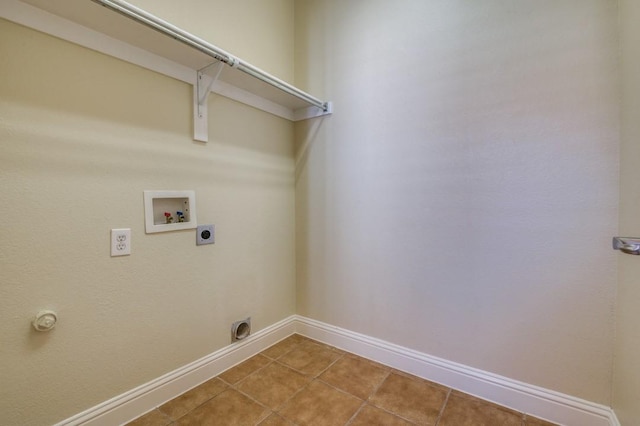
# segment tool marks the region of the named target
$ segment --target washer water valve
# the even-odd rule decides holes
[[[33,327],[38,331],[48,331],[54,328],[56,324],[57,320],[57,316],[55,312],[49,310],[45,310],[39,312],[34,319],[32,323]]]

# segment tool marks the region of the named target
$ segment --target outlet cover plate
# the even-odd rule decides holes
[[[123,228],[119,229],[111,229],[111,257],[122,256],[126,256],[131,254],[131,228]]]
[[[199,225],[196,229],[196,245],[215,244],[215,225]]]

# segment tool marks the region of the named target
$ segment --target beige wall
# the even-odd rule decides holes
[[[603,404],[610,404],[617,255],[610,248],[610,237],[616,232],[618,191],[617,2],[608,0],[527,1],[445,1],[413,2],[310,0],[296,2],[296,81],[310,91],[335,102],[335,114],[328,119],[298,124],[296,187],[298,313],[443,358]]]
[[[42,425],[56,422],[227,345],[231,321],[251,315],[256,330],[297,312],[307,316],[451,360],[597,402],[610,404],[616,259],[620,259],[619,321],[613,405],[623,423],[639,416],[634,405],[639,383],[634,355],[639,347],[633,301],[634,259],[612,252],[609,237],[617,233],[618,133],[616,2],[612,0],[391,2],[380,0],[300,0],[294,0],[187,2],[138,0],[134,3],[288,81],[294,81],[313,94],[336,102],[334,116],[297,124],[295,165],[291,123],[217,96],[210,97],[210,143],[202,144],[191,141],[191,88],[182,83],[0,20],[0,198],[6,220],[0,222],[0,411],[6,424]],[[141,192],[145,189],[195,189],[199,223],[216,223],[218,240],[215,246],[195,247],[193,231],[145,235]],[[621,233],[634,234],[635,188],[632,173],[634,110],[635,62],[624,60]],[[109,229],[132,227],[133,255],[123,258],[109,258]],[[50,333],[35,333],[28,322],[43,307],[58,311],[61,323]],[[630,1],[622,0],[624,58],[638,36]]]
[[[217,0],[190,0],[186,5],[184,1],[167,0],[136,0],[131,3],[209,42],[287,82],[293,82],[294,72],[292,53],[294,46],[294,28],[293,21],[294,15],[293,0],[235,0],[231,1]]]
[[[633,0],[620,0],[620,8],[622,69],[622,121],[621,144],[620,219],[619,234],[625,236],[640,236],[640,219],[638,213],[640,209],[640,183],[637,172],[640,166],[640,30],[637,25],[640,20],[640,4]],[[620,254],[619,259],[619,272],[618,301],[616,309],[617,320],[614,374],[613,407],[622,425],[634,425],[640,418],[640,407],[638,403],[640,396],[640,338],[640,263],[638,258]]]
[[[209,97],[210,143],[192,142],[191,86],[5,21],[0,23],[0,203],[5,220],[0,221],[0,411],[3,425],[50,425],[230,344],[230,323],[251,315],[255,332],[295,313],[294,190],[293,124],[218,96]],[[143,194],[144,189],[195,189],[198,222],[216,224],[216,245],[196,247],[194,230],[146,235],[144,231]],[[252,52],[254,34],[234,33],[245,42],[243,58],[273,72],[293,69],[292,21],[288,18],[267,24],[273,16],[264,14],[259,43]],[[132,228],[132,256],[112,259],[109,254],[110,228]],[[48,334],[31,330],[30,319],[41,309],[58,311],[60,324]],[[233,16],[233,23],[216,19],[216,31],[232,30],[243,22],[241,16]],[[267,3],[293,10],[292,2],[272,1]],[[215,4],[199,18],[210,22]]]

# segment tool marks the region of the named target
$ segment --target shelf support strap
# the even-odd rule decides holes
[[[194,85],[194,109],[194,140],[208,142],[208,97],[214,84],[220,75],[225,64],[221,61],[217,61],[197,71],[196,82]]]

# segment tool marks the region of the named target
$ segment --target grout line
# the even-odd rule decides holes
[[[306,341],[313,341],[313,340],[301,335],[295,333],[291,335],[258,353],[258,354],[262,355],[271,360],[276,361],[291,352],[303,342]],[[285,352],[275,357],[264,354],[264,352],[290,338],[295,335],[297,335],[302,339],[294,344]]]
[[[268,412],[265,416],[259,419],[254,425],[258,425],[265,420],[272,414],[275,413],[277,414],[275,410],[258,400],[239,389],[234,386],[236,385],[231,385],[230,388],[231,389],[240,394],[246,397],[257,404],[265,408]],[[241,380],[236,383],[239,383],[243,380]]]
[[[344,358],[344,356],[346,355],[342,354],[340,356],[330,363],[327,367],[322,370],[315,376],[313,377],[316,379],[330,368],[340,360]]]
[[[452,392],[452,389],[449,389],[447,393],[447,395],[443,404],[440,411],[435,423],[434,426],[438,426],[443,415],[448,402]]]
[[[223,381],[223,382],[228,384],[230,386],[235,388],[237,384],[238,385],[246,380],[250,377],[262,370],[266,368],[272,364],[276,361],[268,357],[269,361],[269,362],[263,366],[258,368],[233,384],[217,376],[216,377]]]
[[[382,387],[383,383],[388,379],[392,372],[390,369],[380,382],[373,390],[367,398],[367,400],[365,401],[369,402],[374,395],[377,394],[378,390]]]
[[[365,403],[368,401],[359,397],[340,388],[319,378],[315,378],[311,381],[317,381],[339,392],[344,394],[355,398],[360,401],[362,401]]]
[[[292,346],[290,350],[282,354],[276,358],[269,357],[265,355],[263,355],[272,361],[260,369],[265,368],[269,365],[276,363],[281,366],[296,372],[310,379],[308,383],[307,383],[295,392],[288,398],[275,408],[267,407],[273,413],[296,425],[294,421],[288,418],[282,416],[279,411],[290,401],[297,395],[309,386],[309,384],[316,379],[309,375],[295,369],[278,360],[294,350],[303,342],[301,341]],[[238,389],[235,389],[239,392],[253,400],[256,400]],[[248,376],[237,382],[237,384],[245,380]],[[257,401],[261,406],[266,406],[258,401]],[[304,340],[312,340],[305,337]]]
[[[304,376],[310,379],[310,381],[313,381],[316,377],[299,370],[282,362],[278,360],[273,361],[278,364],[282,367],[286,368]]]
[[[291,368],[278,361],[278,359],[289,353],[297,347],[301,343],[299,342],[294,345],[287,351],[281,354],[277,357],[272,357],[264,354],[263,352],[283,341],[284,339],[255,355],[261,355],[266,358],[269,362],[263,366],[258,368],[245,376],[241,379],[232,384],[217,376],[220,380],[229,385],[230,388],[251,400],[267,410],[268,414],[257,421],[256,426],[265,421],[270,416],[274,414],[297,426],[297,424],[289,419],[281,416],[277,410],[285,405],[293,396],[286,400],[276,408],[272,408],[243,391],[238,387],[250,377],[265,369],[269,366],[275,363],[286,368]],[[308,384],[308,383],[300,389],[300,390],[304,389]],[[299,391],[293,394],[296,395]]]
[[[347,426],[351,424],[362,410],[367,404],[366,400],[362,402],[362,403],[360,406],[351,417],[345,424],[344,426]]]
[[[281,414],[282,409],[286,406],[298,395],[309,388],[312,383],[316,381],[346,395],[361,401],[360,405],[343,426],[351,425],[364,409],[369,405],[393,416],[404,420],[413,425],[414,421],[396,413],[375,405],[372,400],[392,374],[395,374],[437,385],[447,391],[444,401],[433,426],[440,425],[453,391],[451,388],[420,378],[412,374],[397,370],[364,357],[334,347],[299,334],[303,338],[292,344],[290,348],[276,358],[264,355],[263,352],[285,340],[284,339],[253,356],[262,356],[267,360],[266,364],[257,368],[232,384],[220,377],[223,373],[208,380],[219,380],[225,387],[222,391],[210,397],[175,420],[160,409],[161,405],[154,408],[168,421],[167,426],[176,426],[179,420],[226,392],[232,390],[242,395],[265,409],[265,415],[256,421],[255,426],[258,426],[268,418],[273,415],[285,420],[288,424],[299,426],[295,421]],[[310,380],[275,408],[270,407],[240,389],[239,386],[251,377],[275,363],[301,375]],[[373,362],[380,365],[386,369],[385,373],[377,384],[364,399],[323,380],[320,376],[336,365],[340,361],[350,356]],[[338,356],[316,374],[308,374],[284,363],[280,359],[299,348],[303,344],[309,342],[323,348],[334,352]],[[526,426],[528,422],[528,414],[523,412],[518,412],[521,417],[521,426]],[[173,398],[169,402],[193,390],[207,382],[206,381]],[[251,357],[228,370],[233,369],[247,361]]]
[[[364,402],[362,406],[359,408],[358,413],[367,405],[370,405],[388,414],[406,421],[412,425],[416,424],[414,421],[403,416],[399,414],[388,410],[384,408],[371,403],[371,399],[378,391],[384,383],[393,372],[393,370],[389,369],[384,377],[376,387],[372,391]],[[358,356],[357,354],[353,356]],[[367,359],[362,357],[360,358]]]
[[[280,415],[280,411],[294,398],[309,386],[315,379],[313,379],[310,381],[295,392],[287,399],[275,409],[273,411]],[[285,418],[291,421],[292,422],[294,421],[281,415],[281,417]]]
[[[261,406],[270,411],[270,413],[277,413],[275,409],[268,406],[264,403],[258,400],[237,387],[239,385],[243,382],[250,376],[251,376],[258,371],[269,366],[276,361],[271,360],[273,361],[248,375],[244,378],[236,382],[236,384],[230,385],[230,388],[251,400]],[[269,415],[261,419],[257,424],[265,420]]]
[[[317,378],[328,369],[345,356],[345,354],[339,354],[338,358],[337,358],[333,361],[325,368],[321,370],[321,371],[314,375],[307,373],[287,364],[286,364],[278,359],[274,360],[274,362],[276,362],[282,366],[292,370],[307,377],[310,377],[312,380]]]
[[[168,425],[174,423],[174,420],[169,416],[160,410],[159,407],[156,407],[155,410],[157,411],[164,417],[165,421],[169,421],[170,422],[166,424]],[[142,417],[141,415],[140,417]]]

